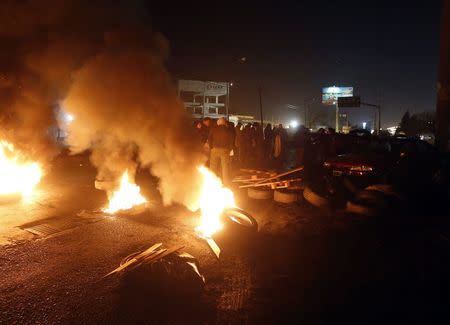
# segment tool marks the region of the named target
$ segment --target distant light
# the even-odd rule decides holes
[[[393,127],[388,127],[387,130],[390,134],[391,135],[395,135],[396,132],[398,128],[397,126],[391,126]]]
[[[74,120],[74,116],[72,114],[68,113],[67,114],[66,112],[65,117],[66,122],[72,122]]]
[[[293,128],[297,128],[299,123],[298,122],[297,120],[292,120],[289,125]]]
[[[363,125],[363,129],[366,129],[367,122],[363,122],[362,125]]]
[[[230,82],[230,86],[232,87],[233,86],[233,82]]]
[[[375,130],[373,129],[371,129],[370,133],[371,131],[371,134],[373,134]]]

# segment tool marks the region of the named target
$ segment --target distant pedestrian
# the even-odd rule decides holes
[[[243,166],[248,167],[249,167],[251,158],[252,146],[252,133],[251,126],[250,124],[246,124],[243,129],[242,131],[241,138],[241,146],[242,150],[241,151],[242,155],[241,160]]]
[[[254,132],[253,137],[254,135],[254,145],[255,157],[254,155],[255,161],[255,167],[259,167],[263,164],[264,152],[264,136],[262,127],[259,123],[255,122],[256,123],[253,123]]]
[[[239,166],[241,164],[242,156],[242,123],[238,122],[238,123],[235,127],[235,136],[236,134],[235,142],[234,146],[236,150],[235,155],[235,160]]]
[[[208,139],[211,126],[211,120],[209,117],[205,117],[202,121],[201,134],[201,139],[203,144],[207,144]]]
[[[272,162],[273,156],[274,138],[274,134],[272,128],[272,126],[269,122],[264,129],[264,156],[265,166],[270,166]]]
[[[229,184],[230,180],[230,154],[233,144],[233,137],[230,131],[226,121],[224,118],[220,118],[217,122],[217,126],[211,129],[208,140],[209,146],[211,148],[210,153],[210,167],[213,172],[217,175],[221,177],[224,184]]]
[[[286,141],[286,137],[287,135],[284,129],[282,124],[279,124],[277,128],[275,129],[274,134],[274,147],[273,154],[274,158],[275,166],[277,169],[281,169],[283,167],[284,159],[286,148],[285,149]]]
[[[296,133],[295,138],[296,158],[296,165],[303,165],[304,163],[304,158],[306,143],[307,129],[303,126],[302,125]]]

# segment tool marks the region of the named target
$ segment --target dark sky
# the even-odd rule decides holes
[[[294,111],[286,108],[287,103],[303,107],[304,101],[312,101],[320,97],[322,87],[335,85],[353,86],[355,95],[360,95],[363,101],[382,104],[382,121],[384,127],[396,124],[406,110],[417,112],[435,109],[435,91],[439,46],[440,1],[370,1],[329,1],[236,3],[218,1],[206,3],[191,1],[180,4],[173,2],[148,4],[154,28],[162,32],[170,42],[171,54],[168,64],[174,78],[225,81],[235,82],[231,93],[232,109],[240,113],[258,114],[258,86],[262,86],[264,111],[267,117],[279,117],[284,120],[297,117],[303,120],[301,110]],[[353,108],[349,113],[352,124],[370,120],[373,115],[369,108]],[[313,104],[311,110],[333,113],[332,108]],[[239,57],[247,57],[246,63],[240,63]]]

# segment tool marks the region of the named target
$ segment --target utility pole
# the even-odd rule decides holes
[[[262,97],[262,91],[261,86],[258,88],[259,92],[259,97],[260,113],[261,126],[263,129],[263,114]]]
[[[305,128],[308,128],[307,121],[307,102],[305,98],[304,101],[304,124]]]
[[[229,113],[230,97],[230,82],[227,82],[227,97],[226,102],[227,100],[226,107],[226,113],[227,119],[229,122]]]
[[[437,91],[436,125],[436,144],[441,151],[449,151],[450,129],[450,0],[442,0],[442,16],[440,42],[440,56],[438,76]]]
[[[339,107],[337,99],[336,102],[336,119],[335,132],[338,133],[339,133]]]

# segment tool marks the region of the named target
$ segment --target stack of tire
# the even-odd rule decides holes
[[[263,200],[272,199],[273,197],[273,191],[270,187],[266,186],[262,187],[249,187],[247,190],[247,194],[249,198],[257,200]]]
[[[293,203],[298,202],[303,198],[302,192],[302,188],[297,186],[291,186],[291,187],[273,190],[269,187],[264,187],[248,188],[247,194],[249,198],[259,200],[263,200],[272,199],[276,202],[285,204],[289,204]]]

